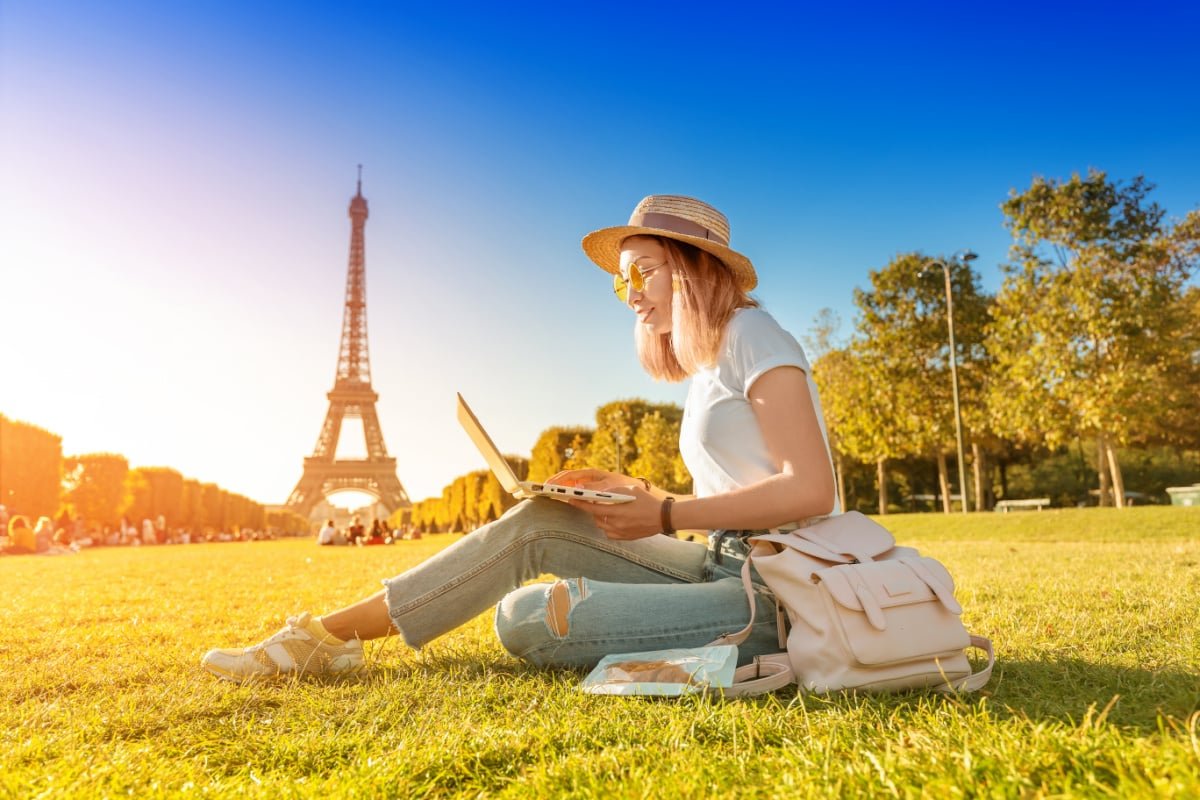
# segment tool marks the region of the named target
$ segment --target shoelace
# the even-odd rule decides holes
[[[303,625],[306,621],[307,614],[303,614],[299,616],[288,617],[285,622],[286,627],[262,642],[258,644],[244,649],[246,653],[263,651],[269,645],[281,641],[286,638],[288,634],[293,634],[299,632],[309,633]],[[315,637],[310,636],[315,642]]]

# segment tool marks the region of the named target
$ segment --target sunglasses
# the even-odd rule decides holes
[[[618,272],[613,274],[613,289],[616,296],[622,303],[626,303],[628,299],[628,292],[630,287],[639,292],[643,292],[648,275],[666,265],[660,264],[643,270],[635,263],[629,265],[629,278],[625,278]]]

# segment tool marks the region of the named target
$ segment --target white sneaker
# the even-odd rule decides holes
[[[296,673],[314,675],[336,674],[353,671],[363,667],[363,643],[357,639],[342,642],[330,636],[306,612],[296,617],[288,617],[286,627],[258,645],[242,649],[212,649],[201,659],[203,668],[220,678],[237,682]]]

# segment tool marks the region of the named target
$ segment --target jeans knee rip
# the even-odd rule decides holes
[[[551,585],[546,594],[547,599],[545,621],[550,634],[557,639],[565,639],[569,633],[571,615],[578,604],[587,597],[587,582],[583,577],[567,580],[560,580]]]

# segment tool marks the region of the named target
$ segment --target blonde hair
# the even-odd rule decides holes
[[[645,236],[659,242],[664,248],[673,273],[672,314],[671,331],[661,335],[653,334],[642,325],[635,323],[635,340],[639,359],[647,373],[657,380],[676,382],[682,381],[702,368],[715,365],[726,327],[736,310],[745,307],[757,307],[758,303],[739,287],[733,273],[716,257],[694,246],[665,237]]]

